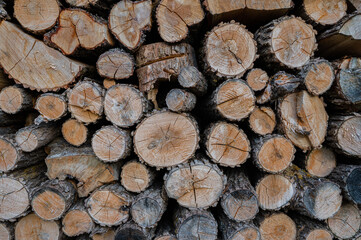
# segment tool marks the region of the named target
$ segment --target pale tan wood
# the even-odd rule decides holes
[[[84,143],[85,143],[87,139],[88,131],[87,127],[82,123],[78,121],[75,119],[69,119],[63,123],[61,131],[62,131],[62,135],[65,140],[72,145],[76,146],[80,146]]]
[[[124,188],[129,191],[139,193],[151,186],[155,177],[155,173],[152,169],[141,163],[136,161],[137,160],[132,160],[123,165],[123,166],[121,170],[121,183]]]
[[[266,217],[261,223],[259,228],[261,236],[263,240],[271,240],[275,239],[280,240],[296,240],[297,231],[295,223],[290,217],[283,213],[275,213],[270,216]]]
[[[347,0],[303,0],[303,7],[306,14],[311,20],[319,24],[324,25],[332,25],[336,23],[346,15],[347,6],[346,1]]]
[[[128,78],[133,75],[134,70],[135,66],[134,59],[130,54],[118,48],[112,49],[100,55],[98,59],[96,64],[97,70],[100,76],[105,78],[118,80],[120,79],[124,79]]]
[[[323,147],[319,149],[314,149],[306,156],[305,163],[305,167],[308,172],[312,175],[316,177],[325,177],[331,173],[336,166],[336,157],[334,153],[330,148]]]
[[[0,69],[0,90],[1,90],[6,87],[10,85],[11,85],[11,80],[9,79],[8,78],[2,69]]]
[[[14,238],[14,227],[12,223],[7,222],[5,223],[0,223],[0,239],[5,240],[13,240]]]
[[[63,117],[67,112],[67,102],[65,96],[58,94],[50,93],[46,93],[39,96],[36,101],[34,108],[39,111],[39,112],[44,119],[48,121],[54,121],[59,119]]]
[[[104,79],[103,82],[103,87],[106,89],[108,89],[113,86],[116,85],[116,81],[111,79]]]
[[[269,81],[269,77],[267,74],[267,72],[259,68],[254,68],[247,74],[247,78],[246,78],[248,85],[253,89],[251,90],[258,91],[262,90],[265,88]]]
[[[272,108],[268,107],[255,107],[248,119],[250,127],[256,134],[262,135],[271,134],[274,130],[276,126],[276,116]]]
[[[196,96],[192,93],[182,89],[176,88],[175,88],[168,92],[168,93],[166,97],[166,104],[169,110],[176,112],[189,112],[191,111],[195,108],[196,104]]]
[[[15,114],[23,111],[30,110],[33,106],[33,97],[30,92],[16,85],[12,85],[14,86],[9,86],[2,89],[0,93],[0,106],[1,110],[9,114]]]
[[[6,2],[3,0],[1,0],[0,3],[0,17],[1,21],[3,19],[10,19],[10,17],[9,17],[7,12],[5,8],[6,6]]]
[[[85,208],[84,205],[83,201],[79,201],[71,207],[67,213],[64,216],[62,220],[62,230],[64,234],[70,237],[78,236],[85,233],[91,233],[92,231],[95,227],[95,225],[92,220]]]
[[[97,233],[92,236],[92,240],[114,240],[115,238],[115,231],[112,229],[110,229],[104,233]]]

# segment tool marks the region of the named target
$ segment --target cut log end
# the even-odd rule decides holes
[[[121,176],[121,183],[124,188],[129,191],[138,193],[144,191],[147,187],[151,185],[153,178],[153,174],[146,165],[136,161],[131,161],[127,163],[122,167]]]
[[[245,221],[254,218],[255,216],[258,212],[258,203],[257,196],[251,191],[243,189],[239,190],[237,190],[228,195],[226,198],[222,199],[222,206],[226,214],[236,221]]]
[[[347,153],[347,154],[355,156],[361,156],[361,136],[357,133],[357,129],[361,129],[361,116],[356,116],[346,120],[346,121],[342,123],[337,132],[337,141],[341,149]]]
[[[331,173],[332,171],[336,166],[336,157],[332,150],[324,147],[320,149],[313,149],[308,155],[306,159],[305,167],[308,172],[312,175],[316,177],[325,177]]]
[[[100,55],[98,60],[96,64],[98,73],[102,77],[106,78],[119,80],[120,79],[124,79],[128,78],[133,75],[134,69],[134,60],[132,56],[124,51],[117,49],[112,49]]]
[[[33,103],[31,95],[28,92],[21,88],[16,86],[10,86],[2,89],[0,93],[0,106],[1,110],[9,114],[14,114],[19,112],[23,110],[27,110],[32,107]]]
[[[316,95],[320,95],[326,92],[331,87],[335,77],[333,68],[329,62],[324,60],[320,60],[322,61],[314,61],[307,65],[305,71],[301,72],[303,79],[304,77],[304,82],[307,89],[310,93]]]
[[[269,107],[255,107],[255,108],[252,112],[249,117],[249,121],[250,127],[254,132],[260,135],[262,135],[271,134],[274,130],[276,126],[276,116],[273,110]]]
[[[60,119],[60,118],[66,114],[67,110],[67,103],[65,98],[61,95],[59,95],[51,93],[47,93],[42,95],[37,99],[37,100],[34,108],[39,111],[39,112],[46,120],[51,121]]]
[[[311,20],[319,24],[324,25],[331,25],[336,23],[346,15],[347,5],[345,0],[304,0],[303,2],[303,6],[306,14]]]
[[[312,230],[306,237],[305,240],[332,240],[333,238],[332,234],[328,231],[324,229],[314,229],[316,230]]]
[[[296,226],[294,222],[291,218],[286,215],[282,213],[278,213],[270,216],[266,218],[265,219],[261,224],[259,229],[261,234],[262,239],[267,240],[277,239],[280,240],[296,240],[297,231]]]
[[[0,226],[0,239],[7,240],[12,240],[13,238],[11,230],[3,223],[1,223]]]
[[[20,158],[18,150],[14,144],[10,141],[9,140],[4,138],[0,138],[0,171],[5,172],[9,171],[15,168],[18,160]]]
[[[77,146],[79,146],[86,142],[88,133],[88,129],[87,128],[84,124],[80,122],[75,119],[70,119],[63,123],[62,128],[62,134],[65,140],[72,145]]]
[[[250,86],[252,90],[257,91],[263,90],[265,88],[269,81],[269,77],[267,74],[267,72],[261,69],[257,68],[255,68],[250,71],[247,76],[247,82],[249,86]]]
[[[67,236],[71,237],[78,236],[85,233],[90,233],[94,226],[94,225],[93,221],[89,215],[85,210],[75,209],[74,210],[70,210],[64,217],[62,221],[62,226],[63,224],[62,230]]]
[[[207,91],[208,85],[207,81],[203,75],[196,67],[192,66],[187,66],[182,68],[178,76],[178,81],[181,86],[189,90],[195,94],[200,96],[204,95]]]
[[[43,192],[39,193],[35,196],[33,198],[32,202],[31,202],[34,212],[40,217],[45,220],[51,220],[59,218],[66,210],[66,203],[64,198],[59,194],[53,191],[49,190],[44,190]]]
[[[196,97],[194,94],[181,89],[175,88],[177,89],[173,89],[167,94],[166,99],[166,103],[169,110],[176,112],[188,112],[192,110],[193,110],[196,105]]]

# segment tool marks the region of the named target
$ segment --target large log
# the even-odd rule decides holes
[[[85,206],[83,201],[79,201],[73,205],[64,216],[62,220],[62,230],[64,234],[70,237],[78,236],[82,234],[89,233],[91,233],[95,227],[95,225],[93,221],[86,210]]]
[[[14,86],[9,86],[2,89],[0,93],[0,106],[1,110],[9,114],[14,114],[28,110],[30,110],[33,106],[33,97],[30,92],[16,85],[12,85]]]
[[[96,64],[97,70],[100,76],[106,78],[119,80],[120,79],[125,79],[131,77],[133,74],[135,65],[133,56],[126,52],[118,48],[115,48],[101,54],[98,59]]]
[[[260,235],[261,233],[261,239],[264,240],[271,240],[275,239],[280,240],[296,240],[297,234],[297,230],[295,222],[288,216],[286,214],[282,213],[274,213],[274,214],[267,216],[259,216],[258,220]]]
[[[123,165],[121,172],[121,183],[123,187],[127,190],[131,192],[139,193],[143,191],[153,184],[153,182],[156,175],[155,171],[154,170],[139,162],[135,160],[132,160]]]

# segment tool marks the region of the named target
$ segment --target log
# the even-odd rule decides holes
[[[257,134],[260,135],[265,136],[263,135],[271,134],[274,130],[276,126],[276,116],[272,108],[268,107],[255,107],[251,114],[250,115],[248,120],[251,130]]]
[[[56,221],[46,221],[38,217],[36,214],[32,213],[24,217],[16,224],[15,231],[15,239],[18,240],[40,239],[44,239],[45,235],[47,239],[56,240],[62,240],[62,234]]]
[[[92,240],[114,240],[115,238],[115,231],[113,229],[109,228],[102,228],[102,231],[98,232],[97,231],[94,235],[92,232]]]
[[[266,172],[273,173],[279,173],[283,171],[290,166],[294,158],[296,151],[291,141],[281,135],[275,135],[268,135],[264,137],[256,138],[253,141],[253,160],[256,166],[262,170]]]
[[[30,92],[16,85],[12,85],[14,86],[9,86],[2,89],[0,93],[0,107],[3,112],[10,114],[14,114],[25,111],[30,110],[33,106],[33,98]]]
[[[120,160],[124,159],[130,155],[132,148],[132,139],[129,131],[123,130],[111,125],[108,126],[104,126],[100,129],[96,131],[92,138],[91,142],[92,148],[96,156],[102,161],[107,163],[112,162],[116,162]]]
[[[193,93],[198,96],[202,96],[206,94],[207,93],[208,85],[207,81],[201,72],[194,66],[188,66],[181,68],[181,69],[178,76],[178,83],[184,88],[185,88]]]
[[[14,228],[14,224],[7,222],[3,222],[5,223],[0,223],[0,239],[7,240],[13,240],[15,235],[14,233],[15,229]]]
[[[124,128],[128,128],[136,124],[143,118],[144,114],[150,110],[151,106],[142,93],[132,85],[122,84],[116,84],[108,89],[105,95],[104,102],[104,112],[108,121],[112,122],[116,126]]]
[[[316,96],[312,96],[304,90],[299,92],[293,93],[288,95],[282,99],[279,108],[281,123],[281,130],[285,133],[286,137],[290,139],[294,145],[305,151],[315,148],[319,148],[324,141],[326,136],[328,123],[328,116],[324,106],[323,100]]]
[[[158,227],[155,233],[155,237],[154,240],[177,240],[175,233],[174,227],[172,221],[170,221],[166,218],[162,218],[162,219],[158,225]]]
[[[317,1],[309,0],[303,0],[302,9],[304,13],[300,15],[305,19],[308,20],[314,24],[327,25],[331,25],[335,24],[345,16],[347,8],[346,0],[333,0],[329,1],[323,0],[315,0]]]
[[[150,229],[142,228],[133,222],[128,222],[116,229],[116,232],[114,240],[126,240],[130,239],[143,240],[149,240],[153,239],[154,231],[154,229]]]
[[[77,189],[79,197],[85,197],[96,188],[119,179],[119,166],[116,164],[105,164],[98,160],[90,147],[86,146],[79,148],[72,147],[65,143],[65,141],[57,142],[59,141],[54,141],[50,147],[51,149],[50,153],[45,160],[47,167],[47,176],[51,179],[57,178],[63,181],[68,175],[78,180]]]
[[[128,191],[138,193],[142,192],[150,186],[151,186],[155,178],[156,174],[154,170],[139,162],[135,160],[132,160],[123,165],[123,166],[121,170],[121,183],[124,188]]]
[[[54,27],[57,22],[59,15],[60,11],[60,7],[57,0],[51,0],[46,2],[39,0],[14,0],[14,16],[18,21],[24,29],[33,33],[38,34],[42,34],[48,30]]]
[[[0,178],[0,195],[1,199],[0,208],[0,221],[9,221],[13,222],[18,218],[26,215],[29,211],[32,189],[37,186],[46,179],[44,173],[45,169],[45,165],[41,164],[42,165],[37,165],[27,168],[14,171],[10,174],[3,174]]]
[[[92,50],[97,50],[101,48],[108,48],[114,45],[114,42],[109,31],[108,30],[106,21],[100,17],[96,17],[85,11],[80,9],[63,9],[59,16],[59,23],[56,28],[45,35],[44,39],[47,44],[55,47],[61,51],[65,55],[75,55],[81,50],[89,51]]]
[[[100,55],[97,61],[96,65],[98,73],[101,77],[106,78],[119,80],[122,79],[126,79],[132,76],[134,71],[135,64],[133,56],[126,52],[118,48],[112,49]]]
[[[203,20],[205,15],[202,8],[200,0],[186,0],[181,2],[174,0],[161,0],[156,10],[156,17],[158,25],[158,30],[161,37],[164,41],[171,43],[178,42],[185,39],[188,35],[189,30],[188,28],[200,23]]]
[[[33,189],[32,199],[31,204],[33,211],[42,219],[47,221],[52,220],[58,220],[66,213],[73,203],[75,199],[76,190],[71,182],[63,181],[57,179],[49,180],[44,182],[39,186]]]
[[[112,33],[121,44],[126,47],[130,50],[135,50],[141,46],[145,39],[145,32],[150,30],[152,25],[152,1],[148,0],[142,0],[134,2],[133,1],[125,0],[126,1],[121,1],[114,5],[110,12],[109,17],[109,28]]]
[[[73,237],[78,236],[82,234],[88,233],[88,234],[92,232],[95,227],[95,225],[93,221],[86,210],[85,206],[83,201],[78,201],[80,202],[75,203],[64,216],[62,220],[62,230],[66,236]]]
[[[283,213],[274,213],[274,214],[267,216],[263,217],[263,220],[260,222],[259,229],[261,235],[261,239],[264,240],[271,240],[275,239],[282,240],[296,240],[297,234],[297,229],[295,223],[290,217]]]
[[[254,219],[259,210],[257,197],[254,189],[250,183],[248,179],[243,172],[235,169],[226,172],[228,180],[225,190],[220,201],[220,204],[224,212],[229,219],[239,222],[248,221]]]
[[[87,141],[88,131],[87,127],[82,123],[78,121],[75,119],[69,119],[63,123],[62,128],[62,135],[65,140],[70,144],[74,146],[80,146],[86,142]]]
[[[263,70],[259,68],[254,68],[248,72],[247,77],[246,76],[247,83],[251,88],[254,91],[260,91],[264,89],[267,85],[269,81],[269,77],[266,71]]]
[[[308,173],[314,177],[325,177],[329,175],[333,170],[336,166],[336,157],[334,153],[330,148],[323,147],[319,149],[314,149],[309,152],[305,157],[303,163],[304,166]]]
[[[101,86],[90,79],[86,79],[77,83],[68,93],[68,105],[69,111],[72,115],[75,118],[79,121],[85,124],[94,123],[102,117],[103,111],[103,102],[104,90]]]
[[[329,122],[329,126],[327,140],[330,145],[331,146],[338,151],[348,156],[361,157],[361,137],[358,133],[361,128],[361,117],[357,114],[351,114],[346,116],[338,115],[333,115]]]
[[[48,123],[44,123],[39,125],[34,124],[20,129],[17,132],[15,138],[17,144],[21,149],[22,151],[27,152],[31,152],[42,147],[46,145],[60,135],[60,130],[58,124]]]
[[[272,96],[272,85],[270,84],[268,84],[264,90],[259,94],[258,94],[256,98],[256,102],[259,104],[264,104],[270,101]]]
[[[189,112],[193,110],[196,105],[196,96],[192,93],[179,88],[175,88],[168,92],[168,93],[166,97],[166,104],[169,110],[176,112]]]
[[[41,117],[45,121],[54,121],[58,120],[63,117],[67,114],[67,108],[68,108],[66,99],[64,95],[57,94],[51,93],[44,93],[46,94],[42,94],[37,98],[34,109],[35,108],[40,113]],[[39,120],[40,122],[40,117]]]
[[[302,19],[294,16],[286,16],[275,20],[261,27],[256,33],[256,38],[259,45],[259,53],[262,54],[263,60],[270,64],[275,63],[285,67],[293,69],[296,68],[300,68],[306,64],[307,64],[317,47],[315,35],[316,34],[311,25],[306,24]]]
[[[185,208],[179,207],[175,212],[173,216],[173,223],[174,221],[176,235],[178,240],[196,240],[200,239],[209,240],[214,240],[218,239],[217,236],[218,230],[218,226],[217,222],[213,216],[209,211],[205,210],[201,210],[197,209],[191,210]]]
[[[176,199],[179,205],[185,207],[193,209],[195,208],[200,209],[205,209],[212,206],[215,206],[222,194],[226,184],[226,178],[218,167],[217,165],[211,164],[204,158],[197,158],[189,162],[175,167],[164,176],[165,181],[164,185],[168,196],[170,198]]]
[[[321,239],[326,240],[330,240],[334,239],[332,234],[323,223],[307,218],[303,216],[292,216],[297,226],[298,231],[297,238],[297,239],[304,240],[316,240]]]
[[[198,147],[199,137],[198,129],[196,121],[188,115],[174,113],[166,111],[162,112],[156,112],[152,115],[142,121],[137,127],[134,134],[134,149],[140,160],[151,166],[159,168],[176,166],[187,161],[194,156],[195,151]]]
[[[69,59],[64,56],[59,52],[47,46],[42,42],[23,32],[15,25],[6,21],[2,21],[0,24],[0,64],[6,73],[18,83],[20,83],[25,87],[42,91],[57,90],[61,88],[65,88],[86,71],[89,67],[88,65]]]
[[[218,77],[227,79],[232,78],[241,78],[247,70],[253,68],[253,63],[257,57],[257,45],[253,37],[253,34],[246,29],[245,26],[233,21],[227,23],[222,23],[212,29],[206,36],[203,52],[204,52],[204,57],[205,67],[207,71],[214,74]]]
[[[224,122],[213,123],[205,132],[206,140],[205,147],[206,145],[206,152],[212,161],[222,166],[230,167],[234,167],[239,166],[244,163],[250,156],[251,146],[246,134],[240,129],[237,125]]]
[[[133,201],[133,197],[122,187],[118,184],[112,184],[108,185],[104,185],[97,189],[86,199],[85,204],[87,210],[94,222],[102,226],[115,226],[120,225],[128,220],[129,216],[129,211],[130,205]]]
[[[271,87],[270,92],[270,100],[274,101],[275,100],[288,94],[293,93],[294,93],[301,84],[302,80],[294,75],[288,73],[283,71],[280,71],[271,77],[270,83]]]
[[[261,237],[258,228],[256,227],[251,224],[244,222],[237,222],[230,220],[227,216],[223,214],[219,214],[218,218],[218,222],[220,234],[222,240],[235,240],[240,239],[257,240],[261,240]]]
[[[339,211],[332,217],[328,219],[327,218],[327,222],[328,226],[334,235],[339,239],[349,239],[356,235],[356,234],[360,229],[361,220],[360,211],[357,205],[352,204],[345,202],[341,207]]]
[[[157,184],[137,195],[132,204],[130,211],[133,221],[143,228],[152,228],[156,227],[162,216],[166,210],[167,206],[167,202],[168,198],[164,189],[161,184]]]

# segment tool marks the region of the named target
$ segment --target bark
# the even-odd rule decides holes
[[[298,232],[297,239],[302,240],[315,240],[319,239],[330,240],[334,239],[332,234],[327,228],[324,223],[307,218],[303,216],[292,216],[297,226]]]
[[[133,56],[126,52],[118,48],[112,49],[100,55],[96,64],[97,70],[100,76],[104,78],[114,79],[118,80],[122,79],[126,79],[132,76],[134,71],[135,64]]]
[[[3,112],[10,114],[14,114],[25,111],[30,110],[33,106],[33,97],[30,92],[16,85],[12,85],[14,86],[9,86],[2,89],[0,93],[0,107]]]
[[[274,101],[288,94],[293,93],[295,92],[300,85],[302,81],[302,80],[294,75],[288,73],[283,71],[280,71],[271,77],[270,83],[271,87],[270,91],[270,100]]]
[[[247,80],[247,84],[250,86],[253,91],[260,91],[264,89],[267,85],[269,81],[269,77],[266,71],[263,70],[259,68],[254,68],[248,72],[246,80]]]
[[[252,223],[242,222],[237,222],[230,220],[227,216],[223,214],[219,214],[218,218],[218,222],[220,233],[221,239],[224,240],[233,240],[242,239],[257,240],[261,240],[261,236],[259,231],[257,227],[255,227]]]
[[[336,166],[336,157],[334,153],[330,148],[323,147],[319,149],[314,149],[312,150],[306,155],[304,157],[301,164],[308,172],[308,173],[314,177],[325,177],[329,175],[333,170]]]
[[[71,119],[66,120],[63,124],[61,129],[63,138],[70,144],[78,147],[85,143],[87,141],[88,135],[88,129],[84,124],[80,122],[75,119]]]
[[[130,239],[143,240],[149,240],[153,239],[154,233],[154,229],[150,229],[142,228],[137,225],[133,222],[127,222],[127,223],[119,227],[116,231],[115,237],[114,240],[126,240]]]
[[[3,0],[1,0],[0,3],[0,20],[5,19],[10,19],[10,17],[8,15],[7,11],[5,10],[6,2]]]
[[[208,85],[207,81],[203,75],[196,67],[192,66],[187,66],[182,68],[181,68],[180,72],[178,76],[178,83],[184,88],[185,88],[193,93],[198,96],[202,96],[206,94],[207,93]]]
[[[287,215],[283,213],[274,213],[272,214],[263,214],[257,217],[256,222],[259,227],[259,231],[261,235],[261,240],[271,240],[275,239],[282,240],[296,240],[297,234],[297,230],[295,222]]]
[[[168,221],[168,219],[164,218],[162,219],[158,225],[158,227],[156,231],[154,240],[177,240],[175,233],[174,227],[172,221]]]
[[[67,113],[67,107],[68,109],[66,98],[64,95],[51,93],[44,93],[46,94],[41,94],[37,99],[34,108],[41,114],[35,122],[39,122],[56,121],[60,119],[66,115]]]
[[[262,136],[269,134],[272,134],[276,126],[276,116],[272,108],[268,107],[255,107],[253,111],[250,115],[248,120],[251,130],[255,133]]]
[[[115,238],[115,231],[111,228],[106,228],[97,226],[93,231],[91,234],[92,240],[114,240]]]
[[[181,89],[175,88],[168,92],[168,93],[166,97],[166,103],[169,110],[176,112],[189,112],[193,110],[196,105],[196,97],[194,94]]]
[[[151,186],[155,178],[156,174],[154,170],[139,162],[135,160],[132,160],[123,165],[121,172],[121,183],[124,188],[128,191],[138,193],[142,192],[150,186]]]

